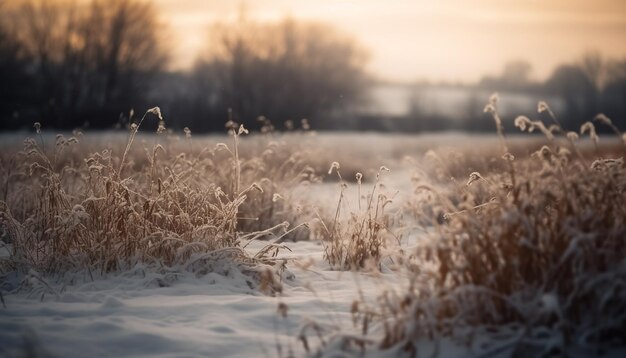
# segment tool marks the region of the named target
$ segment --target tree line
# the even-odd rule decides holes
[[[563,102],[563,111],[559,113],[564,126],[569,129],[574,130],[582,123],[591,119],[600,112],[604,112],[623,128],[626,128],[626,59],[616,60],[605,60],[598,52],[590,51],[571,63],[559,65],[544,82],[534,82],[529,79],[530,65],[522,61],[515,61],[506,65],[501,75],[497,78],[486,77],[478,84],[482,87],[494,90],[505,90],[558,96]]]
[[[228,114],[254,128],[263,125],[258,116],[280,121],[317,117],[342,110],[362,99],[367,78],[363,67],[368,55],[353,39],[324,24],[297,22],[291,19],[271,24],[252,22],[243,15],[234,23],[217,23],[209,29],[204,53],[190,71],[176,72],[168,70],[171,59],[167,37],[153,4],[138,0],[92,0],[87,2],[32,0],[23,0],[14,4],[0,3],[0,118],[4,129],[25,127],[36,121],[61,129],[80,127],[110,128],[116,123],[127,123],[130,109],[160,105],[174,126],[186,126],[202,131],[223,130]]]
[[[66,128],[80,126],[87,122],[97,127],[106,127],[121,109],[126,111],[133,106],[142,103],[152,77],[164,69],[167,63],[168,55],[159,34],[156,12],[147,2],[115,0],[111,1],[92,1],[88,3],[39,1],[24,1],[9,5],[3,4],[0,27],[0,71],[2,78],[0,112],[5,126],[10,127],[20,126],[37,120],[46,123],[49,127]]]
[[[453,129],[492,131],[492,122],[480,112],[485,99],[477,97],[468,103],[464,118],[448,118],[436,114],[424,115],[417,103],[409,113],[398,118],[382,118],[361,114],[360,105],[368,101],[368,90],[377,84],[364,70],[369,54],[355,39],[326,24],[305,22],[287,18],[277,23],[262,23],[250,20],[243,11],[235,22],[218,22],[207,29],[204,51],[187,71],[172,71],[171,39],[154,6],[144,0],[90,0],[86,1],[14,0],[10,2],[0,0],[0,130],[28,128],[37,121],[53,129],[69,129],[84,127],[107,129],[129,125],[131,108],[136,112],[159,105],[166,117],[168,126],[180,129],[188,127],[196,131],[223,131],[225,122],[230,118],[251,128],[267,128],[270,121],[279,128],[291,127],[306,117],[315,129],[382,130],[419,131]],[[573,128],[602,111],[626,129],[626,61],[606,61],[599,54],[590,53],[574,63],[558,66],[546,81],[538,82],[529,80],[530,65],[519,60],[507,64],[499,76],[485,77],[478,83],[467,87],[469,91],[504,91],[535,95],[558,96],[564,103],[563,113],[557,113],[567,128]]]

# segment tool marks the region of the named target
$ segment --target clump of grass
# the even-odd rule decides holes
[[[355,212],[351,212],[348,219],[344,219],[342,215],[342,205],[345,199],[345,190],[348,184],[344,181],[340,173],[340,166],[338,162],[333,162],[328,173],[335,172],[339,178],[341,189],[334,217],[330,223],[326,224],[321,217],[317,217],[321,224],[321,235],[324,245],[324,259],[335,269],[357,270],[369,267],[375,267],[379,265],[387,239],[390,234],[388,230],[389,218],[385,210],[391,199],[384,194],[377,192],[380,182],[380,175],[390,170],[384,166],[379,169],[371,189],[364,199],[361,195],[363,176],[360,172],[356,174],[357,188],[358,192],[357,197],[358,208]]]
[[[427,200],[446,214],[432,222],[435,235],[420,244],[407,265],[408,283],[404,292],[383,292],[375,306],[357,302],[354,314],[366,335],[374,320],[382,325],[381,348],[399,347],[413,356],[417,355],[417,341],[424,338],[438,341],[443,335],[472,345],[477,334],[494,332],[507,337],[502,345],[493,347],[493,353],[506,350],[515,354],[565,354],[572,347],[593,352],[613,344],[625,346],[626,312],[626,212],[623,204],[626,200],[626,171],[621,158],[597,158],[590,166],[580,154],[575,155],[556,140],[554,133],[563,133],[559,126],[550,130],[542,123],[520,116],[515,123],[522,130],[536,128],[544,133],[547,143],[527,159],[518,159],[509,152],[493,98],[487,109],[494,117],[501,141],[501,170],[486,176],[478,172],[468,173],[469,181],[452,183],[453,189],[447,192],[441,188],[424,188],[431,193]],[[581,127],[581,134],[589,132],[595,144],[598,138],[589,122]],[[567,134],[570,143],[576,146],[577,136]],[[539,105],[540,112],[550,107]]]
[[[190,151],[168,151],[165,125],[160,110],[156,107],[147,111],[139,122],[130,124],[128,139],[121,152],[106,148],[85,155],[93,146],[79,144],[79,137],[57,136],[54,148],[46,148],[39,123],[35,127],[39,140],[27,139],[15,162],[20,164],[2,171],[5,182],[4,199],[0,204],[1,226],[10,256],[0,258],[1,271],[38,272],[49,276],[79,270],[103,273],[128,269],[139,263],[158,267],[180,265],[194,271],[210,266],[212,260],[225,259],[249,266],[256,264],[274,264],[272,257],[281,247],[273,244],[252,257],[241,246],[256,233],[244,222],[252,221],[264,226],[264,234],[285,235],[287,225],[274,225],[278,215],[265,212],[277,187],[307,179],[307,169],[300,161],[276,175],[271,175],[273,169],[268,163],[278,162],[267,152],[247,160],[239,154],[239,137],[248,131],[237,124],[231,132],[233,147],[222,143],[196,151],[192,147],[190,129],[185,131],[185,145]],[[145,157],[133,147],[143,122],[153,118],[159,121],[154,143],[149,150],[144,144]],[[20,199],[19,192],[27,193]]]

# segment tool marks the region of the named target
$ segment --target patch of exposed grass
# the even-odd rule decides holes
[[[231,123],[231,144],[219,143],[212,147],[195,148],[190,130],[186,129],[184,141],[175,141],[166,131],[160,109],[152,108],[136,123],[130,125],[126,144],[111,148],[104,148],[82,142],[80,132],[69,138],[58,134],[54,143],[45,142],[39,122],[35,124],[36,137],[24,140],[24,150],[14,154],[4,153],[0,173],[3,185],[3,199],[0,203],[0,215],[3,239],[8,255],[0,256],[2,273],[34,271],[46,275],[82,270],[103,273],[128,269],[139,263],[155,266],[185,265],[191,270],[198,270],[198,263],[226,255],[233,262],[251,264],[273,264],[272,254],[281,247],[272,244],[252,257],[241,247],[250,240],[270,236],[282,238],[307,230],[301,224],[288,230],[288,220],[297,221],[286,192],[278,201],[276,195],[303,182],[316,180],[312,170],[297,156],[283,150],[280,143],[269,142],[262,152],[249,157],[242,156],[239,151],[241,136],[247,133],[244,127]],[[158,120],[157,136],[141,139],[143,150],[138,150],[139,129],[154,119]]]
[[[592,354],[612,345],[624,346],[626,323],[626,219],[626,172],[622,158],[599,157],[609,152],[598,147],[582,150],[577,143],[579,135],[571,132],[558,137],[554,134],[563,132],[557,123],[549,129],[542,123],[524,118],[515,121],[521,130],[537,129],[543,132],[546,143],[527,158],[517,158],[511,154],[497,114],[495,97],[485,109],[494,116],[501,142],[499,150],[492,151],[495,164],[486,176],[474,170],[464,182],[452,181],[447,185],[434,185],[423,175],[417,185],[419,200],[413,201],[415,212],[435,229],[431,238],[420,243],[412,256],[406,260],[407,285],[402,291],[385,291],[375,303],[356,300],[352,314],[365,335],[375,322],[382,328],[382,337],[377,343],[381,349],[399,347],[410,355],[417,356],[419,339],[439,340],[444,336],[472,346],[477,336],[498,332],[508,337],[503,345],[495,348],[523,355],[565,354],[574,347]],[[581,134],[589,133],[593,144],[598,141],[593,124],[589,121],[581,127]],[[624,155],[624,148],[613,146],[610,152]]]

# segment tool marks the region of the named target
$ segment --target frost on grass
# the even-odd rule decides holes
[[[576,144],[578,136],[574,131],[557,138],[557,133],[566,133],[557,125],[548,129],[543,123],[520,115],[513,123],[522,131],[538,129],[547,141],[529,159],[505,151],[504,155],[492,155],[502,161],[494,168],[483,164],[484,176],[475,171],[467,174],[467,183],[454,179],[453,168],[459,162],[446,160],[433,152],[427,155],[452,182],[447,186],[418,182],[415,193],[429,193],[413,202],[415,215],[430,221],[435,229],[431,239],[422,241],[407,261],[404,269],[407,279],[404,287],[387,290],[373,303],[361,298],[353,307],[354,323],[362,338],[378,336],[371,348],[417,356],[424,351],[424,342],[430,342],[428,352],[436,354],[451,340],[485,356],[504,354],[516,356],[568,355],[573,354],[593,355],[626,346],[626,337],[623,333],[626,326],[626,247],[624,239],[626,235],[626,175],[620,146],[613,147],[614,158],[599,158],[598,136],[592,122],[581,125],[580,134],[588,134],[596,150],[595,159],[590,162]],[[504,136],[494,97],[484,109],[493,116],[504,150],[510,147]],[[539,102],[538,111],[551,113],[547,104]],[[596,121],[611,126],[608,118],[597,116]],[[475,164],[468,155],[465,168]],[[359,344],[351,346],[358,351]]]
[[[593,122],[584,123],[579,132],[563,130],[546,102],[538,103],[537,111],[551,117],[551,124],[521,116],[512,121],[520,130],[540,132],[540,139],[517,144],[504,133],[506,119],[499,117],[495,95],[485,109],[493,118],[500,146],[492,144],[481,152],[425,151],[422,161],[413,161],[417,172],[412,179],[413,187],[396,196],[382,181],[398,172],[385,167],[369,172],[348,159],[359,155],[315,151],[283,141],[263,118],[267,139],[245,151],[241,145],[248,130],[231,119],[227,126],[231,136],[206,146],[186,127],[180,140],[166,131],[161,112],[151,108],[144,123],[153,123],[160,134],[147,140],[138,135],[143,121],[129,127],[128,141],[112,148],[80,142],[81,136],[44,139],[41,125],[35,126],[35,138],[26,140],[20,153],[3,152],[0,181],[4,188],[0,209],[2,246],[0,250],[1,292],[10,292],[9,305],[16,303],[14,293],[54,302],[87,302],[84,292],[64,292],[64,285],[116,285],[129,276],[145,290],[181,287],[196,293],[200,282],[221,293],[230,289],[242,296],[230,296],[214,312],[226,322],[239,307],[257,307],[251,320],[262,323],[263,337],[275,340],[279,320],[300,348],[277,345],[276,351],[334,355],[383,354],[391,355],[448,354],[451,344],[491,357],[500,353],[524,356],[567,354],[572,348],[589,355],[626,344],[623,334],[626,323],[625,288],[626,182],[622,144],[610,147],[611,139],[599,141]],[[323,211],[304,207],[293,197],[305,192],[315,197],[326,183],[309,190],[326,173],[340,182]],[[348,291],[346,275],[335,280],[332,271],[348,271],[360,280],[377,276],[391,285],[368,284]],[[312,281],[285,280],[301,246],[319,261],[301,262],[298,273]],[[98,300],[102,312],[134,311],[128,301],[116,296]],[[237,336],[232,332],[248,329],[246,323],[214,327],[220,338]],[[284,289],[287,293],[269,306],[259,292],[279,295]],[[286,241],[308,235],[315,240],[291,245]],[[594,123],[611,127],[613,121],[599,114]],[[408,230],[400,221],[409,221],[410,247],[401,234]],[[330,323],[321,319],[331,305],[334,309]],[[190,316],[197,314],[197,303],[189,297]],[[308,164],[311,158],[324,163],[315,168]],[[303,133],[292,133],[295,142],[302,142]],[[210,326],[216,319],[199,322]],[[621,142],[624,134],[614,129]]]
[[[251,268],[256,266],[270,268],[278,275],[281,267],[272,257],[279,246],[273,246],[252,255],[242,249],[242,238],[261,230],[267,235],[283,235],[281,223],[296,218],[289,211],[291,200],[273,200],[279,188],[286,191],[304,181],[315,180],[311,170],[299,159],[285,160],[290,154],[279,150],[263,156],[243,157],[238,149],[240,136],[249,133],[242,125],[231,133],[232,145],[224,153],[210,147],[194,149],[189,130],[184,131],[187,143],[180,143],[175,151],[168,147],[177,145],[171,136],[167,136],[163,117],[159,107],[148,109],[139,122],[130,126],[127,142],[111,150],[57,135],[54,147],[46,143],[39,123],[35,124],[36,139],[26,139],[21,152],[3,152],[3,162],[10,161],[15,164],[3,168],[4,194],[0,207],[3,247],[9,254],[0,258],[0,272],[4,275],[16,273],[26,277],[32,272],[41,278],[86,272],[91,276],[122,272],[144,264],[158,271],[165,267],[173,267],[197,273],[211,271],[213,260],[230,260],[234,268],[250,273],[259,284],[261,275]],[[153,117],[157,119],[157,134],[151,147],[143,143],[143,153],[138,147],[138,133]]]

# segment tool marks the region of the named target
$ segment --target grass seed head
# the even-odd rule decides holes
[[[550,110],[549,106],[548,105],[545,101],[540,101],[539,100],[537,109],[538,113],[549,112]]]

